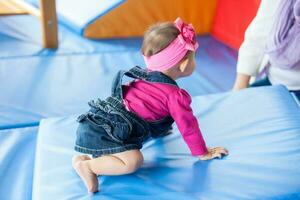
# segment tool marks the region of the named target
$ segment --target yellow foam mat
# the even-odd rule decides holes
[[[162,21],[174,21],[177,17],[181,17],[186,22],[192,23],[198,34],[205,34],[211,31],[217,0],[128,0],[105,15],[99,18],[86,27],[83,34],[88,38],[101,38],[124,37],[130,37],[141,36],[150,24]]]

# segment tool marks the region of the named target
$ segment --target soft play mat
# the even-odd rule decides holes
[[[71,166],[71,157],[76,153],[73,149],[77,124],[75,116],[60,118],[53,118],[42,120],[38,134],[35,160],[33,194],[33,200],[62,199],[181,199],[205,199],[209,200],[216,199],[228,200],[239,199],[300,199],[300,159],[300,114],[299,107],[286,89],[282,86],[249,89],[239,92],[193,97],[194,113],[198,119],[205,139],[209,146],[224,146],[229,149],[230,155],[221,160],[201,161],[192,156],[175,126],[174,133],[162,139],[152,140],[146,143],[142,150],[145,160],[144,165],[135,174],[120,176],[105,176],[99,177],[102,191],[92,196],[87,195],[84,185]]]

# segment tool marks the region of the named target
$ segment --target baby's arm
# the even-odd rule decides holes
[[[197,156],[202,160],[208,160],[216,158],[220,158],[225,155],[228,155],[228,151],[225,148],[221,147],[208,148],[201,133],[197,119],[193,114],[191,106],[190,107],[191,102],[191,98],[187,92],[181,89],[172,95],[171,101],[169,101],[169,110],[171,115],[175,121],[179,130],[181,133],[193,156]]]

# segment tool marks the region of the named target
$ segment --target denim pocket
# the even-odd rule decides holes
[[[112,111],[110,113],[112,116],[113,114],[112,118],[116,119],[111,121],[111,122],[113,126],[113,130],[112,132],[113,136],[119,140],[123,141],[127,140],[130,136],[132,131],[132,124],[128,118],[121,113],[120,112]]]
[[[118,123],[113,122],[113,126],[112,137],[113,137],[120,141],[124,142],[125,141],[129,138],[131,133],[129,125],[127,123],[123,123],[117,122]]]
[[[131,125],[132,126],[130,122],[124,121],[122,117],[119,116],[119,113],[106,113],[98,114],[90,113],[84,117],[85,118],[80,120],[80,121],[85,120],[92,126],[100,131],[104,130],[110,138],[114,141],[122,144],[125,140],[129,138],[132,129]]]
[[[89,114],[84,117],[86,118],[79,120],[81,121],[85,120],[93,127],[100,132],[104,130],[109,137],[116,142],[121,143],[123,142],[117,138],[113,136],[112,131],[113,133],[113,127],[105,120],[100,116],[93,114]]]

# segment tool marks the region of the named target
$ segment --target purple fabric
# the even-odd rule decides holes
[[[271,64],[284,69],[290,69],[300,65],[300,0],[282,0],[279,7],[277,11],[277,15],[275,21],[275,23],[269,40],[267,43],[266,51],[269,55]]]

